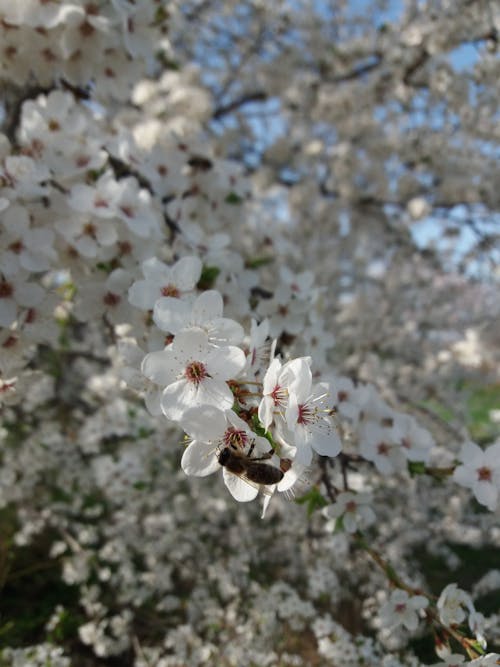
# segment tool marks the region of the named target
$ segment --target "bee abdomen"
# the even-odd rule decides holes
[[[263,485],[272,485],[276,484],[282,480],[284,474],[280,469],[268,464],[257,462],[253,463],[249,462],[247,466],[246,471],[246,477],[255,483]]]

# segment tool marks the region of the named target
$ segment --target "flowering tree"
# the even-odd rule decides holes
[[[500,664],[500,591],[498,511],[500,486],[498,300],[498,7],[490,0],[439,2],[185,2],[145,0],[0,0],[3,132],[0,136],[0,395],[2,406],[0,493],[0,666],[130,665],[135,667],[336,665],[402,667]]]

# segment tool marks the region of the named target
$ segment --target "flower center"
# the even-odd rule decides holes
[[[406,604],[404,603],[398,603],[395,607],[395,611],[398,613],[403,613],[406,609]]]
[[[312,422],[314,417],[314,413],[308,404],[298,404],[298,412],[297,423],[302,424],[307,424]]]
[[[388,444],[384,442],[382,442],[378,444],[377,449],[378,454],[383,455],[385,456],[389,454],[390,448]]]
[[[172,284],[167,284],[161,288],[161,294],[166,297],[170,296],[171,297],[178,298],[180,297],[180,293],[176,285]]]
[[[278,406],[284,402],[285,395],[285,391],[280,385],[276,385],[270,394],[269,394],[273,401],[275,406]]]
[[[111,292],[107,292],[104,296],[103,298],[103,302],[108,306],[114,307],[118,305],[121,301],[121,297],[120,296],[116,294]]]
[[[14,290],[11,284],[4,280],[3,279],[0,283],[0,298],[8,298],[12,296]]]
[[[21,240],[20,240],[13,242],[9,247],[9,249],[15,254],[19,254],[22,252],[23,248],[23,244]]]
[[[223,441],[225,446],[229,446],[235,449],[245,450],[248,443],[248,436],[246,432],[232,426],[227,428],[225,432],[223,437]]]
[[[33,324],[37,318],[37,311],[33,308],[31,308],[27,310],[25,320],[25,324]]]
[[[121,241],[117,243],[118,247],[118,251],[121,256],[131,254],[132,250],[132,245],[130,242],[126,241]]]
[[[97,230],[95,225],[91,223],[87,223],[83,228],[83,234],[88,236],[94,239],[96,239]]]
[[[206,367],[204,363],[199,361],[193,361],[186,366],[185,372],[185,376],[188,381],[194,383],[192,384],[198,385],[207,377],[209,377]]]
[[[492,477],[491,469],[485,466],[483,466],[477,470],[478,480],[479,481],[491,481]]]

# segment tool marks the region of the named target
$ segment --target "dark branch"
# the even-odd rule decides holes
[[[238,109],[246,104],[253,102],[259,102],[266,101],[268,97],[267,93],[264,91],[256,91],[251,93],[247,93],[232,101],[225,105],[220,106],[215,109],[213,115],[213,119],[218,119]]]

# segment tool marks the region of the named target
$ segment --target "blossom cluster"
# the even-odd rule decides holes
[[[231,2],[216,16],[218,3],[111,0],[0,0],[0,30],[3,133],[0,137],[0,515],[2,562],[13,562],[12,571],[1,569],[0,632],[7,640],[0,664],[15,667],[73,664],[73,650],[141,667],[291,665],[422,667],[409,642],[426,636],[431,625],[447,638],[437,649],[441,667],[500,664],[497,652],[471,658],[500,644],[500,614],[483,615],[482,596],[499,590],[498,571],[481,568],[474,549],[499,547],[500,444],[488,430],[471,439],[463,415],[457,428],[443,407],[459,405],[454,389],[469,379],[498,378],[497,327],[464,328],[498,309],[496,288],[441,270],[434,252],[421,252],[409,232],[429,214],[464,202],[497,206],[493,160],[483,137],[496,136],[486,113],[460,106],[466,98],[484,98],[497,81],[495,64],[485,51],[470,81],[451,76],[445,61],[460,35],[494,42],[486,0],[458,2],[455,22],[450,2],[439,11],[401,18],[402,30],[378,26],[372,39],[327,44],[312,6]],[[416,137],[408,128],[426,97],[445,104],[454,123],[439,136],[445,150],[435,150],[436,131]],[[428,557],[438,560],[447,576],[468,562],[478,560],[471,596],[455,584],[435,583],[425,570]],[[49,600],[33,636],[18,638],[18,594]],[[247,141],[261,121],[240,109],[254,100],[280,104],[280,119]],[[299,30],[313,34],[306,60],[297,48]],[[467,150],[458,147],[456,122],[472,137]],[[471,228],[487,251],[492,242],[475,220]],[[263,495],[263,509],[233,503],[251,501]],[[476,94],[462,95],[465,83],[479,86]],[[443,266],[453,263],[453,252],[443,252]],[[17,567],[18,554],[35,562]],[[272,138],[289,122],[287,135]],[[208,476],[219,471],[223,485]],[[259,65],[255,49],[267,54]],[[467,647],[470,660],[455,651]]]

